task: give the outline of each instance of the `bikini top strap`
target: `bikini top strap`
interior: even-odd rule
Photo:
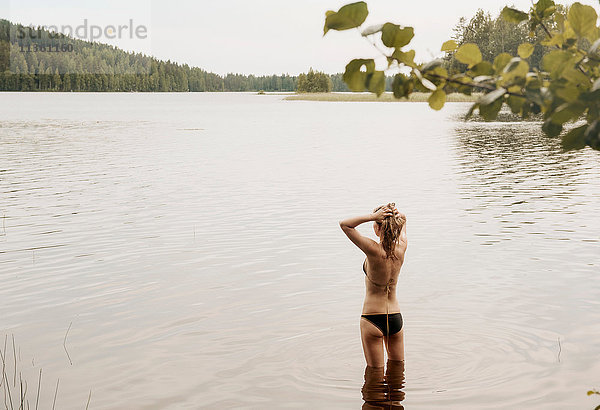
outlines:
[[[365,274],[365,275],[370,282],[375,285],[386,289],[389,293],[389,288],[391,284],[392,283],[384,284],[386,285],[379,284],[375,282],[370,278],[365,269],[365,264],[367,260],[366,258],[363,264],[363,270]]]

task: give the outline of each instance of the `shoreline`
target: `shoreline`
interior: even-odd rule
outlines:
[[[284,98],[284,100],[301,101],[315,101],[338,102],[427,102],[431,93],[416,92],[412,93],[409,98],[395,99],[392,92],[386,92],[379,97],[371,93],[346,93],[331,92],[327,93],[297,93]],[[477,93],[470,96],[459,93],[452,93],[447,95],[447,102],[475,102],[481,94]]]

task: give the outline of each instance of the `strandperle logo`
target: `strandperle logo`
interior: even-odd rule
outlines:
[[[58,26],[54,25],[46,26],[31,26],[19,27],[16,34],[18,39],[35,39],[42,38],[44,30],[50,33],[47,35],[51,38],[59,38],[63,35],[76,39],[88,41],[96,41],[102,39],[106,39],[110,40],[117,39],[146,39],[148,36],[148,30],[147,26],[140,24],[135,24],[132,18],[125,24],[112,25],[112,24],[102,26],[93,24],[89,24],[88,19],[84,19],[83,23],[74,27],[70,25],[64,25]]]

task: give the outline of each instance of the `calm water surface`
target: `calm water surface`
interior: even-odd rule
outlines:
[[[367,408],[390,399],[408,409],[455,408],[592,408],[600,402],[585,392],[600,387],[600,155],[590,149],[563,154],[557,141],[542,136],[537,123],[485,123],[460,121],[469,104],[450,104],[440,113],[420,103],[334,103],[283,101],[281,96],[240,94],[11,94],[0,94],[0,332],[10,359],[14,334],[18,366],[34,401],[40,367],[43,371],[40,402],[50,407],[58,379],[57,409],[84,409],[91,390],[90,409],[271,408]],[[387,374],[365,371],[358,327],[364,289],[363,256],[337,226],[340,219],[365,213],[392,200],[408,217],[409,247],[397,290],[405,323],[406,368],[389,368]],[[375,239],[369,223],[358,229]]]

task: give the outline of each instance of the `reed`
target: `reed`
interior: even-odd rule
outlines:
[[[34,406],[30,406],[29,387],[30,384],[24,374],[21,367],[20,350],[17,349],[14,336],[14,333],[11,338],[13,347],[9,350],[8,335],[5,335],[3,348],[0,351],[0,355],[2,370],[0,381],[0,395],[2,395],[0,406],[7,410],[23,410],[38,409],[40,404],[40,392],[42,384],[42,368],[39,369],[39,374],[37,378],[37,388],[32,399]],[[60,379],[57,379],[51,408],[55,410],[58,393],[59,383]],[[91,390],[90,390],[85,408],[88,409],[91,398]],[[50,403],[48,405],[43,407],[50,407]],[[66,343],[66,334],[64,341]],[[12,359],[10,356],[12,350]]]

